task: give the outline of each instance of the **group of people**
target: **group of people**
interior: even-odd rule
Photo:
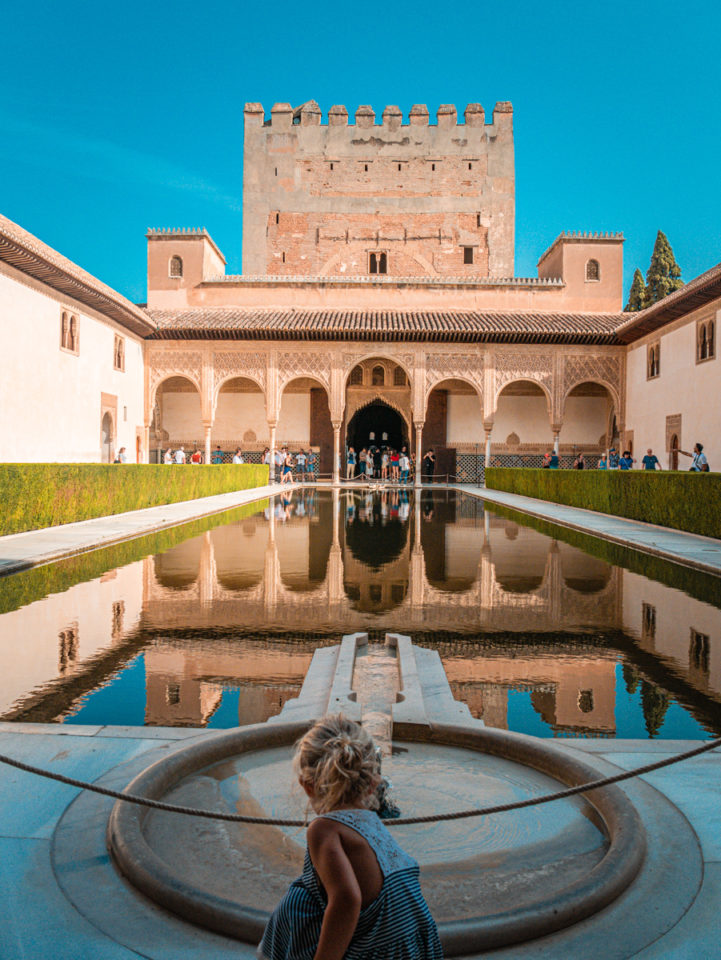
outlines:
[[[167,465],[170,464],[184,464],[189,463],[195,465],[199,465],[205,463],[205,458],[203,453],[199,448],[195,448],[190,454],[186,453],[184,446],[181,446],[174,450],[169,448],[165,452],[163,456],[163,463]],[[210,464],[223,464],[225,461],[225,455],[219,444],[211,453]],[[232,464],[241,465],[245,463],[241,448],[236,448],[231,460]]]
[[[276,449],[271,461],[271,452],[269,446],[263,450],[262,463],[272,467],[272,472],[277,480],[283,483],[290,483],[294,478],[302,482],[307,482],[315,479],[317,472],[318,458],[316,453],[309,447],[307,451],[302,448],[294,455],[286,445],[281,448]]]
[[[611,447],[607,454],[603,453],[598,461],[597,470],[631,470],[637,462],[630,450],[625,450],[620,455],[615,447]],[[692,463],[689,469],[693,472],[709,472],[708,460],[703,450],[703,444],[696,442],[692,453],[678,449],[678,453],[691,458]],[[641,461],[642,470],[662,470],[659,459],[653,452],[652,448],[648,448]],[[555,450],[544,453],[542,467],[546,469],[560,469],[560,457]],[[572,468],[580,470],[589,468],[583,453],[579,453],[575,458]]]
[[[415,475],[416,463],[405,445],[400,450],[387,446],[378,447],[373,443],[357,452],[352,445],[348,447],[346,457],[346,480],[376,480],[402,484],[407,484],[411,477]],[[433,449],[428,449],[422,459],[422,475],[424,482],[432,482],[435,470],[435,457]]]

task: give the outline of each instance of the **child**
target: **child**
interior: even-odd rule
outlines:
[[[307,830],[307,848],[302,876],[296,880],[270,918],[257,953],[261,960],[380,960],[442,960],[442,951],[436,927],[420,890],[418,864],[399,847],[373,809],[380,778],[375,746],[369,734],[360,726],[340,715],[327,717],[315,724],[298,743],[293,767],[317,815]]]

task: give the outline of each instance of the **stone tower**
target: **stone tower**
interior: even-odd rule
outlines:
[[[512,104],[496,103],[491,124],[486,123],[482,105],[469,104],[459,125],[454,105],[442,105],[432,126],[425,105],[414,105],[405,124],[399,107],[387,106],[379,124],[370,106],[360,106],[351,125],[346,107],[333,105],[324,124],[317,103],[311,101],[296,109],[285,103],[275,104],[267,121],[261,104],[251,103],[245,105],[243,271],[245,275],[360,276],[477,278],[513,276],[515,194]]]

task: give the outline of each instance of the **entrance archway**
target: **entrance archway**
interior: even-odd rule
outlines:
[[[399,450],[404,446],[408,447],[408,436],[406,423],[400,413],[384,401],[376,399],[357,410],[348,424],[346,436],[346,446],[353,446],[357,452],[373,443],[379,447],[387,446],[394,449]]]
[[[112,461],[113,447],[113,423],[111,414],[107,412],[103,415],[101,427],[102,437],[102,463],[109,463]]]

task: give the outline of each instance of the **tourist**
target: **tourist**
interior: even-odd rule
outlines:
[[[318,455],[309,447],[307,458],[307,472],[306,476],[309,481],[313,481],[317,479],[316,474],[318,463]]]
[[[607,458],[605,453],[602,453],[598,463],[598,469],[604,471],[608,469],[608,463]]]
[[[114,463],[123,464],[128,462],[128,459],[125,446],[120,448],[114,461]]]
[[[609,451],[608,464],[608,470],[615,470],[620,468],[620,458],[615,447],[611,447]]]
[[[553,469],[556,470],[560,468],[560,459],[557,451],[554,449],[551,453],[549,460],[549,469]]]
[[[292,482],[293,476],[292,477],[293,465],[293,458],[286,448],[284,448],[285,453],[282,464],[282,472],[281,483],[288,483]]]
[[[285,960],[289,957],[404,957],[416,960],[441,960],[443,954],[436,926],[421,892],[418,865],[396,842],[375,811],[381,779],[375,744],[365,728],[341,716],[331,715],[316,723],[297,745],[293,769],[317,816],[309,824],[303,871],[270,917],[258,951],[260,960]]]
[[[407,453],[403,452],[399,457],[400,479],[400,484],[407,484],[409,479],[410,461]]]
[[[374,459],[373,452],[372,448],[369,448],[366,454],[366,475],[368,479],[373,479],[374,473]]]
[[[193,452],[190,459],[190,463],[196,465],[200,465],[203,461],[202,454],[200,450],[196,448]]]
[[[399,481],[400,462],[400,454],[394,449],[390,453],[391,473],[391,477],[392,481],[397,482]]]
[[[215,465],[219,465],[223,463],[223,452],[219,443],[214,450],[211,455],[211,463]]]
[[[301,482],[305,480],[306,470],[306,455],[302,447],[295,458],[297,471],[299,479]]]
[[[349,446],[347,454],[347,471],[346,480],[353,480],[355,476],[356,456],[353,446]]]
[[[163,458],[163,462],[165,465],[174,464],[174,453],[172,449],[168,448],[165,452]]]
[[[282,480],[282,471],[287,455],[287,447],[283,447],[282,449],[276,449],[274,457],[274,472],[276,481]]]
[[[186,464],[186,455],[183,446],[180,446],[175,452],[174,456],[174,460],[175,464]]]
[[[575,459],[573,465],[573,469],[580,470],[585,469],[585,461],[583,453],[579,453]]]
[[[422,472],[423,482],[432,483],[434,478],[435,464],[435,457],[433,448],[430,448],[424,455],[422,459]]]
[[[270,448],[266,446],[264,449],[262,456],[262,464],[266,465],[270,465]]]
[[[542,468],[546,469],[550,469],[551,453],[552,452],[548,451],[543,455]]]
[[[646,455],[642,458],[643,470],[651,470],[662,469],[659,460],[653,453],[652,449],[648,447]]]
[[[678,452],[688,457],[692,457],[692,463],[689,470],[693,472],[709,472],[710,469],[706,455],[702,452],[704,448],[702,443],[695,443],[692,454],[679,449]]]
[[[236,448],[235,452],[233,456],[232,463],[236,465],[244,465],[244,459],[242,453],[241,448]]]
[[[381,456],[381,480],[388,480],[389,456],[387,449],[383,449]]]
[[[367,459],[367,451],[365,447],[361,449],[358,457],[359,479],[363,479],[366,475]]]
[[[632,469],[633,464],[637,462],[632,456],[631,451],[625,450],[623,454],[619,461],[619,469],[623,471]]]

